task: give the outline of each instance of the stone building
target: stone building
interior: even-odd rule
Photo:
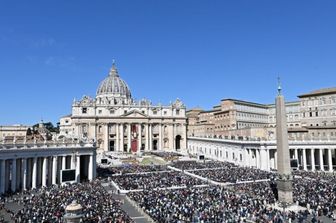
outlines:
[[[79,101],[73,100],[71,115],[60,118],[60,137],[84,138],[96,140],[98,151],[129,152],[146,151],[166,149],[167,150],[175,150],[186,149],[187,138],[186,109],[184,104],[178,99],[175,102],[165,106],[160,104],[154,105],[148,100],[135,101],[132,97],[130,89],[124,80],[121,79],[114,63],[108,75],[100,84],[97,90],[96,98],[85,96]]]
[[[262,104],[233,99],[222,99],[220,105],[214,107],[212,110],[204,111],[200,109],[196,111],[192,110],[187,111],[188,119],[192,114],[192,119],[197,121],[190,122],[188,135],[191,136],[221,138],[246,140],[250,139],[265,140],[271,140],[275,139],[275,129],[276,125],[275,118],[275,104]],[[321,140],[336,139],[336,88],[326,88],[304,94],[298,96],[299,101],[287,102],[285,105],[286,109],[288,132],[289,139],[297,140],[308,139],[317,139]],[[198,117],[194,114],[198,113]]]
[[[8,140],[12,141],[15,137],[25,137],[27,132],[28,128],[31,128],[31,126],[17,125],[10,125],[8,126],[0,126],[0,142],[3,141]]]
[[[301,123],[302,127],[306,129],[304,137],[308,138],[321,139],[336,139],[336,88],[327,88],[310,92],[310,93],[299,95],[300,103]]]

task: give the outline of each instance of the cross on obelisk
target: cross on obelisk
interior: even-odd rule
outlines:
[[[279,175],[279,178],[277,182],[278,194],[278,199],[279,203],[283,203],[292,204],[293,200],[292,177],[290,163],[290,157],[288,141],[287,123],[285,103],[284,97],[281,93],[280,77],[278,79],[278,94],[276,98],[276,128],[277,158],[278,156],[277,163],[277,171]]]

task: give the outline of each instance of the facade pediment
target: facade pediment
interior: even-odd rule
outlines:
[[[142,113],[137,110],[131,110],[131,111],[126,113],[126,114],[121,115],[121,117],[134,117],[141,118],[145,118],[149,117],[147,115]]]

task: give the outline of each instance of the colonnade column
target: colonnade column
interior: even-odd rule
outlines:
[[[319,149],[319,154],[320,162],[319,160],[320,164],[319,162],[320,166],[320,170],[323,171],[324,171],[324,164],[323,155],[324,149]]]
[[[328,148],[328,167],[330,168],[328,168],[331,173],[333,170],[332,155],[332,149]]]
[[[303,167],[306,172],[307,170],[307,162],[306,153],[306,149],[302,149],[302,154],[303,158],[302,156],[303,162]]]
[[[250,154],[249,149],[245,149],[245,160],[246,166],[250,167]],[[225,153],[224,156],[225,158]]]
[[[55,156],[51,159],[53,159],[52,172],[52,184],[57,184],[57,169],[58,165],[57,160],[57,156]]]
[[[37,157],[34,157],[33,160],[32,176],[32,189],[35,189],[36,188],[37,174]]]
[[[12,165],[11,180],[11,191],[14,192],[16,191],[16,178],[17,172],[16,159],[12,159]]]
[[[260,163],[260,150],[259,149],[255,149],[256,153],[256,166],[257,168],[261,168]]]
[[[43,157],[42,172],[42,186],[45,187],[47,186],[47,174],[48,170],[47,167],[48,161],[47,157]]]
[[[314,153],[315,149],[312,148],[311,151],[311,170],[314,171],[315,171],[315,154]]]
[[[76,160],[76,156],[77,155],[73,154],[71,156],[70,162],[71,160],[70,169],[75,169],[76,167],[76,162],[75,164]]]
[[[22,164],[21,169],[23,170],[21,170],[23,175],[22,176],[22,189],[25,190],[27,189],[27,160],[26,158],[22,158]]]
[[[5,175],[6,169],[6,160],[0,160],[1,164],[0,169],[1,173],[0,171],[0,180],[1,178],[0,185],[0,194],[4,194],[5,192],[5,188],[6,182],[8,179],[7,180],[5,176],[6,174]]]
[[[296,147],[294,150],[294,158],[298,160],[298,149]]]
[[[66,156],[63,156],[62,159],[62,170],[65,170],[66,168]]]

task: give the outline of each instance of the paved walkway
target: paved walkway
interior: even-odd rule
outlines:
[[[115,191],[115,188],[112,186],[105,184],[103,184],[103,185],[108,192],[112,194],[111,195],[114,199],[119,200],[123,202],[123,204],[121,207],[136,223],[150,223],[137,209],[133,207],[133,205],[124,197],[127,195],[119,195],[111,192]]]

